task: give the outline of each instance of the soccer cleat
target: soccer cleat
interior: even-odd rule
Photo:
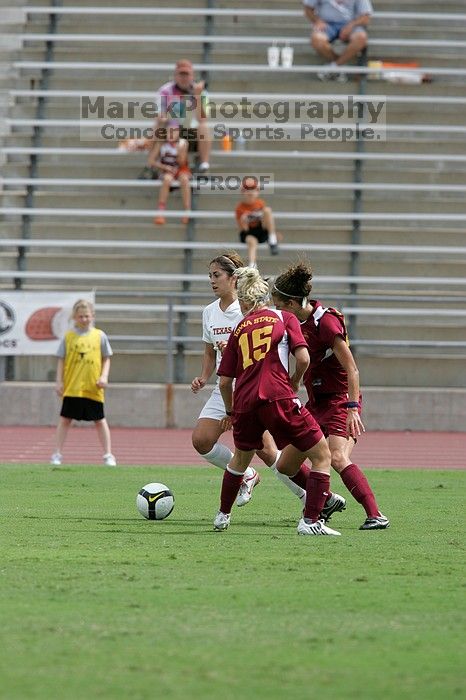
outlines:
[[[200,173],[204,173],[208,171],[210,169],[210,165],[209,162],[205,161],[204,161],[200,163],[198,170]]]
[[[227,529],[230,523],[230,514],[225,514],[219,510],[213,522],[215,532],[216,531],[222,531]]]
[[[62,456],[61,454],[57,452],[52,455],[50,459],[50,464],[53,465],[57,466],[62,464]]]
[[[155,217],[154,216],[153,223],[157,225],[162,225],[166,223],[166,220],[164,216],[159,215]]]
[[[104,465],[109,466],[115,466],[117,465],[116,460],[113,454],[109,453],[105,453],[107,454],[103,455],[103,459]]]
[[[333,513],[342,511],[346,509],[346,501],[343,497],[336,493],[332,493],[330,497],[328,498],[320,515],[320,519],[322,519],[326,522],[330,519]]]
[[[390,526],[390,522],[388,518],[382,514],[378,515],[380,516],[374,517],[368,517],[364,522],[359,528],[361,530],[370,530],[385,529]]]
[[[269,247],[271,255],[273,256],[277,256],[279,253],[279,251],[278,244],[274,243],[269,243]]]
[[[321,519],[313,523],[302,517],[299,522],[297,527],[297,531],[299,535],[314,535],[312,536],[325,535],[340,536],[341,533],[326,526],[323,520]]]
[[[236,500],[236,504],[239,508],[245,505],[251,500],[253,488],[260,483],[260,477],[257,471],[250,467],[249,466],[244,475]]]

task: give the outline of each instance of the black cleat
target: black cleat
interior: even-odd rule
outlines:
[[[330,518],[335,512],[340,512],[346,509],[346,501],[343,497],[336,493],[332,493],[332,495],[328,498],[322,511],[319,517],[320,518],[327,522]]]

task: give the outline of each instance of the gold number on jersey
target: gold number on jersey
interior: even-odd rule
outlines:
[[[270,349],[273,329],[273,325],[269,325],[262,328],[254,329],[251,335],[244,333],[239,337],[239,344],[243,358],[243,369],[247,368],[257,361],[264,359]],[[249,338],[251,338],[252,344],[252,348],[250,348]]]

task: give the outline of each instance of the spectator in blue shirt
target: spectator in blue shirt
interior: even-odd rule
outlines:
[[[365,28],[369,23],[373,10],[370,0],[303,0],[304,4],[305,15],[312,24],[311,39],[311,45],[319,55],[328,62],[318,74],[319,79],[323,80],[336,78],[341,81],[346,81],[346,74],[339,72],[339,67],[349,61],[366,48],[368,39]],[[346,45],[341,54],[337,54],[332,46],[333,42],[338,39]]]

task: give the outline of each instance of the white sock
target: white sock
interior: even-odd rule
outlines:
[[[257,267],[256,263],[252,261],[249,261],[248,266],[250,268],[256,269]]]
[[[269,232],[268,237],[268,243],[272,245],[276,245],[277,243],[277,237],[275,232]]]
[[[279,480],[296,496],[305,503],[306,491],[296,484],[286,475],[278,471],[276,466],[282,451],[278,451],[276,458],[274,462],[270,467],[270,468]]]
[[[221,443],[217,442],[209,452],[201,455],[206,461],[226,471],[226,469],[229,463],[233,457],[233,454],[229,448]]]
[[[247,479],[251,478],[255,475],[255,471],[253,467],[249,466],[248,466],[244,473],[244,478]]]

